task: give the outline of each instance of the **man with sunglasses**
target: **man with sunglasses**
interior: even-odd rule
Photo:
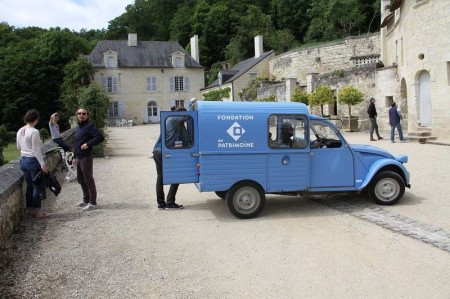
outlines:
[[[77,179],[82,188],[83,194],[83,201],[76,206],[81,207],[83,211],[88,211],[97,208],[97,194],[95,182],[93,175],[93,147],[103,142],[104,137],[100,131],[96,127],[94,123],[90,121],[87,109],[83,108],[79,108],[77,111],[77,116],[78,126],[74,138],[74,154],[73,165],[77,170]]]

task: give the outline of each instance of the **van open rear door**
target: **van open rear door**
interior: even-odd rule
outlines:
[[[197,111],[180,111],[178,112],[161,112],[161,123],[162,151],[163,173],[163,183],[168,184],[197,183],[199,179],[197,165],[199,163],[197,117]]]

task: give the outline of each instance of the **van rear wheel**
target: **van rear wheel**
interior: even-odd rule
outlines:
[[[253,182],[244,181],[236,184],[231,188],[227,191],[226,198],[228,208],[233,215],[239,218],[243,219],[247,219],[252,218],[259,214],[263,208],[265,203],[265,194],[262,189],[259,185]]]

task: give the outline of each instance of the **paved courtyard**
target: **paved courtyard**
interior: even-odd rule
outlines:
[[[371,143],[395,154],[407,154],[412,187],[397,205],[386,207],[375,206],[366,195],[316,200],[283,196],[269,196],[264,209],[258,218],[247,220],[236,219],[228,211],[224,202],[213,193],[199,193],[192,184],[181,185],[176,200],[187,208],[180,211],[159,211],[156,207],[154,187],[156,172],[150,153],[159,132],[158,125],[111,127],[109,133],[108,157],[94,160],[100,209],[82,213],[75,205],[80,199],[80,186],[75,182],[64,183],[61,195],[46,200],[45,207],[53,215],[47,220],[25,219],[12,237],[7,249],[0,251],[0,298],[371,298],[450,298],[450,250],[448,246],[450,227],[449,181],[450,147],[446,146],[411,142],[390,144],[385,132],[383,140]],[[368,133],[344,133],[350,143],[369,143]]]

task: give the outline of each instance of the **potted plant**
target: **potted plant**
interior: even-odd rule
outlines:
[[[329,86],[323,85],[319,85],[314,92],[310,95],[309,99],[309,103],[311,107],[316,106],[320,106],[321,108],[321,116],[323,116],[323,105],[326,104],[332,104],[334,100],[333,92],[332,91]]]
[[[356,105],[360,103],[364,100],[364,94],[356,88],[352,86],[344,86],[339,89],[338,94],[338,102],[341,104],[346,104],[348,107],[348,117],[343,117],[343,124],[344,128],[348,129],[348,131],[358,131],[358,116],[351,116],[351,106]]]

